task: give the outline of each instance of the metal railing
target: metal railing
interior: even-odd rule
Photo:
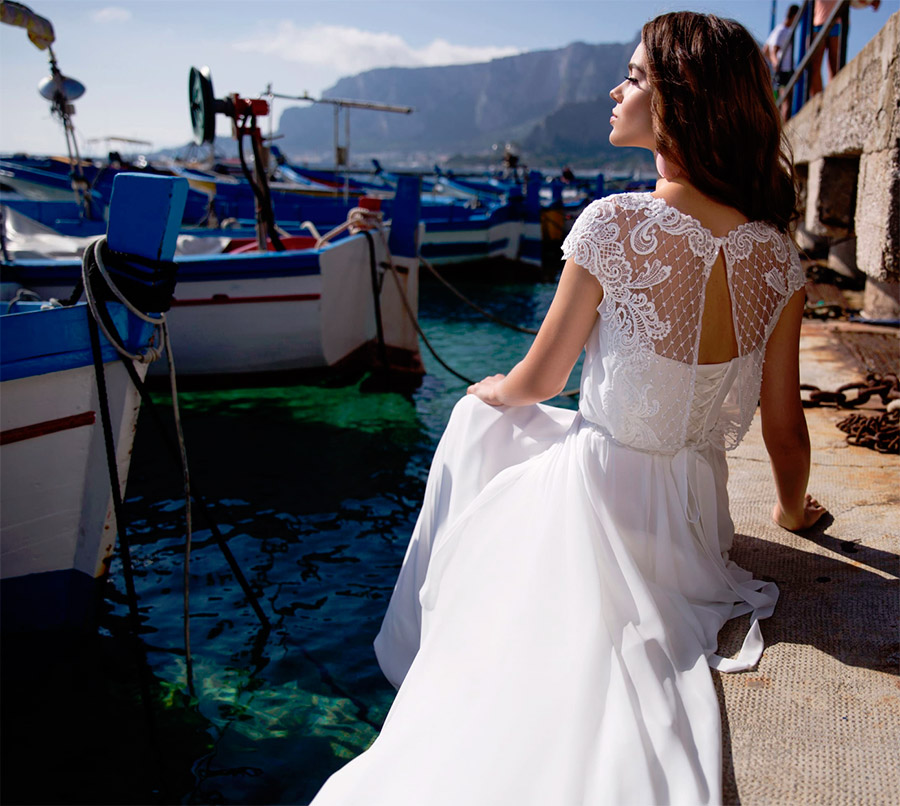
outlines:
[[[789,41],[793,43],[798,29],[800,34],[799,49],[793,51],[799,54],[799,59],[787,84],[779,90],[776,101],[779,106],[792,92],[791,116],[795,115],[809,99],[810,76],[808,70],[811,61],[815,54],[824,48],[832,28],[836,22],[841,21],[841,29],[838,71],[846,64],[850,0],[844,0],[836,5],[816,37],[812,38],[812,15],[814,3],[810,0],[805,0],[790,30]]]

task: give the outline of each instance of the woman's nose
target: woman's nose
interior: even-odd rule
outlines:
[[[609,93],[610,98],[618,103],[621,99],[621,84],[613,88]]]

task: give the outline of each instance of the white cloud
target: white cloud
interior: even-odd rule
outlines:
[[[111,6],[96,11],[91,14],[91,19],[95,22],[101,23],[118,22],[124,22],[130,20],[132,16],[131,11],[124,8]]]
[[[237,50],[274,56],[290,61],[331,68],[343,75],[353,74],[378,67],[407,66],[411,67],[474,63],[519,53],[520,49],[512,47],[481,47],[453,44],[442,39],[436,39],[421,47],[414,47],[396,34],[367,31],[352,27],[325,25],[296,27],[292,21],[282,21],[275,32],[238,42],[234,46]]]

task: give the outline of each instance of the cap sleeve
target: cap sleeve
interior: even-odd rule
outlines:
[[[623,256],[623,250],[621,242],[620,209],[607,198],[592,201],[579,216],[563,243],[562,250],[564,259],[574,259],[575,263],[589,271],[605,286],[620,273],[618,268]]]
[[[805,272],[802,266],[797,248],[789,239],[790,264],[787,270],[787,277],[786,275],[789,296],[805,286],[806,280]]]

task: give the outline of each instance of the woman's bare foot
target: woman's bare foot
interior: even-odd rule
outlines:
[[[804,531],[816,524],[828,510],[817,502],[810,494],[806,494],[802,511],[795,515],[789,515],[783,511],[780,504],[776,503],[772,515],[773,521],[778,525],[790,531]]]

